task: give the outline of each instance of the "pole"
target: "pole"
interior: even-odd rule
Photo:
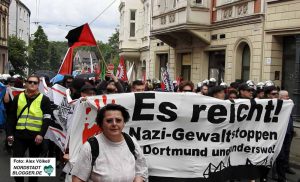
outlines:
[[[98,44],[97,42],[97,45],[96,45],[101,57],[100,62],[99,60],[100,65],[99,66],[101,65],[101,59],[102,59],[104,63],[106,68],[107,68],[107,65],[102,53]]]

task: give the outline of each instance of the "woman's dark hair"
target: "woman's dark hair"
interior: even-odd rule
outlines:
[[[67,80],[70,79],[74,80],[74,77],[72,75],[66,74],[68,75],[64,75],[64,77],[62,81],[62,84],[65,88],[67,86],[66,83],[67,85]]]
[[[127,109],[120,105],[114,104],[109,104],[99,110],[98,111],[96,119],[97,124],[101,127],[103,123],[103,121],[106,111],[119,111],[121,112],[124,119],[125,124],[127,121],[128,123],[128,121],[130,117],[129,113],[128,113]]]
[[[179,91],[183,91],[183,88],[186,86],[190,86],[193,92],[194,86],[193,82],[189,81],[182,81],[179,85],[179,89],[178,87]]]

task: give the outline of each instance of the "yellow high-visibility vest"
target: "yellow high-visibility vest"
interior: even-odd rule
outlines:
[[[19,130],[23,130],[28,129],[26,130],[34,131],[38,132],[41,131],[41,127],[43,123],[43,112],[41,109],[41,103],[43,95],[41,93],[31,104],[28,109],[27,107],[19,118],[17,122],[16,129]],[[18,102],[17,116],[19,116],[23,108],[27,105],[27,102],[24,91],[19,95]]]

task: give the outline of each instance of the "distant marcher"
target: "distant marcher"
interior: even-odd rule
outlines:
[[[145,90],[145,85],[142,81],[138,80],[136,80],[132,82],[131,92],[144,92]]]
[[[280,152],[276,160],[276,168],[277,172],[278,182],[284,182],[287,180],[285,174],[287,173],[291,174],[295,174],[295,171],[290,167],[289,163],[289,159],[290,149],[293,137],[294,130],[293,129],[293,120],[291,116],[290,116],[287,130],[282,147]],[[285,100],[289,100],[289,96],[288,91],[284,90],[281,90],[279,93],[279,99]]]
[[[178,92],[193,92],[194,88],[194,86],[193,82],[189,81],[182,81],[179,86],[178,88]]]
[[[232,101],[238,98],[238,92],[235,90],[233,89],[229,91],[227,95],[227,98],[231,101]]]
[[[239,98],[250,99],[254,98],[253,97],[253,95],[254,89],[251,87],[246,83],[242,83],[239,87],[238,89],[239,93]]]
[[[224,87],[220,86],[213,86],[215,87],[210,87],[208,91],[208,96],[223,100],[225,99],[225,93],[224,89],[225,91]]]

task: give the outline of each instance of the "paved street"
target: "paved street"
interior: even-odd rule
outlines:
[[[13,178],[10,177],[10,157],[7,153],[7,152],[3,150],[3,148],[4,132],[0,133],[0,177],[1,175],[0,181],[3,182],[14,182]],[[40,182],[59,182],[59,177],[41,177],[39,181]],[[56,173],[59,175],[59,172]]]
[[[9,169],[10,167],[10,157],[7,153],[7,152],[3,150],[3,146],[4,132],[0,133],[1,148],[0,149],[0,174],[1,178],[0,181],[3,182],[14,182],[13,178],[11,178],[9,173],[10,173]],[[300,168],[293,168],[296,169],[297,174],[295,175],[288,175],[288,182],[297,182],[298,179],[300,179]],[[60,182],[59,177],[52,178],[48,177],[43,177],[41,178],[40,178],[39,182]],[[297,146],[298,147],[299,147],[299,138],[297,138],[298,140],[293,141],[293,145],[292,149]],[[270,179],[269,181],[271,182],[275,182],[275,181]],[[57,170],[57,175],[59,175],[59,170]],[[299,167],[299,163],[297,166],[293,166],[295,167]],[[295,160],[295,157],[291,159]],[[297,143],[298,145],[295,144]],[[295,153],[294,151],[293,153]]]

